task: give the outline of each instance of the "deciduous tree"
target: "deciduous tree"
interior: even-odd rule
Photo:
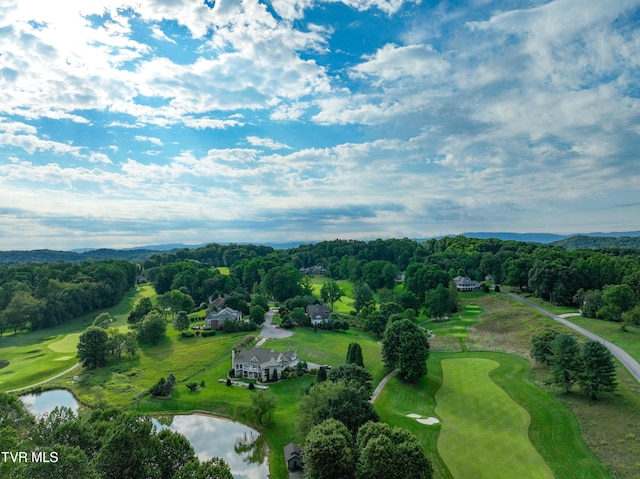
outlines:
[[[327,419],[310,430],[305,442],[304,453],[305,477],[309,479],[350,479],[354,477],[355,469],[355,458],[352,435],[342,423],[334,419]]]
[[[338,285],[335,280],[329,278],[329,281],[325,282],[322,287],[320,293],[322,299],[325,303],[329,303],[332,312],[334,307],[335,302],[339,301],[344,295],[344,291]]]
[[[407,319],[403,319],[388,323],[384,333],[382,353],[384,361],[387,368],[391,370],[398,368],[400,378],[409,382],[417,382],[427,371],[426,362],[429,356],[429,343],[425,334],[415,323]]]
[[[145,315],[138,325],[138,339],[143,343],[154,345],[161,341],[166,336],[166,322],[162,314],[156,310],[153,310],[146,315]]]

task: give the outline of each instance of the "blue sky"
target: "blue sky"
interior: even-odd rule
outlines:
[[[412,1],[219,0],[203,2],[182,0],[67,0],[63,2],[3,0],[0,4],[0,249],[120,247],[165,243],[304,241],[341,238],[427,237],[476,231],[577,233],[640,230],[640,0]]]

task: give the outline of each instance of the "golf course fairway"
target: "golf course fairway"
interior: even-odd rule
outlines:
[[[528,412],[518,404],[489,377],[490,372],[501,365],[497,361],[481,358],[457,358],[442,360],[443,384],[436,394],[437,406],[435,410],[443,425],[437,443],[438,451],[454,478],[495,479],[553,479],[553,473],[530,442],[528,436],[530,417]]]

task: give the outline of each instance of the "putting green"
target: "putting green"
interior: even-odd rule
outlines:
[[[436,395],[437,406],[435,412],[440,417],[442,426],[437,443],[438,451],[455,479],[502,479],[553,479],[553,473],[528,439],[529,413],[510,398],[504,390],[497,386],[489,376],[490,372],[501,365],[496,361],[479,358],[442,359],[443,383]]]
[[[79,339],[80,333],[73,333],[65,335],[65,337],[58,341],[52,343],[48,345],[48,348],[57,353],[75,353],[77,350],[77,346]]]

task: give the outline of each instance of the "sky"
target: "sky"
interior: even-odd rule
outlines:
[[[174,243],[318,241],[336,239],[421,238],[475,231],[543,232],[564,234],[640,230],[640,0],[470,0],[466,1],[394,0],[64,0],[0,0],[0,250],[98,248]]]

